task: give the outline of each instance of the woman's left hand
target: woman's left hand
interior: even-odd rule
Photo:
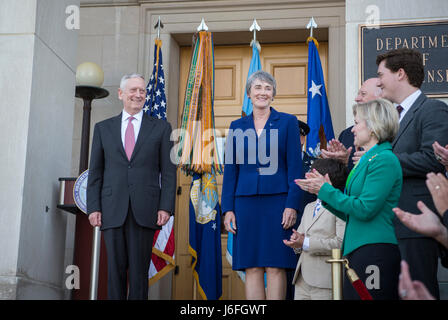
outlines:
[[[297,212],[295,209],[289,208],[285,208],[283,213],[282,224],[282,225],[284,229],[288,229],[292,227],[296,223],[297,217]]]
[[[332,184],[327,173],[324,177],[317,170],[313,169],[313,171],[305,174],[306,179],[298,179],[294,180],[297,185],[303,190],[317,195],[319,193],[320,189],[325,182]]]

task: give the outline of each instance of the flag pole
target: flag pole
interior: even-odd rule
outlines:
[[[314,17],[311,17],[311,18],[309,22],[306,27],[308,29],[310,29],[310,38],[314,37],[313,36],[313,29],[318,27],[314,19]]]
[[[157,29],[157,39],[160,39],[160,31],[162,27],[162,30],[164,26],[162,22],[161,23],[161,18],[159,15],[158,20],[158,22],[154,25],[154,29],[158,28]]]
[[[100,250],[100,246],[101,236],[100,227],[96,226],[94,229],[93,241],[92,246],[91,271],[91,280],[90,285],[89,296],[90,300],[97,300],[98,282],[99,270]]]
[[[325,86],[325,81],[323,73],[322,66],[318,52],[319,44],[317,40],[313,35],[314,28],[317,28],[317,24],[312,16],[306,28],[310,30],[310,35],[307,39],[308,49],[308,68],[307,101],[307,123],[310,128],[310,132],[307,136],[307,153],[315,157],[320,156],[321,149],[326,149],[326,142],[334,138],[334,134]]]
[[[208,31],[208,27],[205,23],[205,21],[203,17],[200,24],[197,28],[198,33],[200,31]]]
[[[261,30],[261,28],[258,24],[255,18],[253,21],[253,23],[249,29],[249,31],[253,32],[253,39],[250,44],[251,48],[253,45],[257,45],[256,46],[259,51],[261,51],[261,47],[259,43],[256,39],[256,32]]]

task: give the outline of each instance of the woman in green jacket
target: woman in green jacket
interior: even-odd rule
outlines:
[[[355,121],[355,125],[352,130],[355,139],[354,143],[357,148],[361,147],[366,151],[350,173],[346,183],[345,193],[332,187],[330,179],[314,171],[306,175],[306,179],[296,179],[296,183],[304,190],[316,194],[322,201],[325,207],[338,217],[346,222],[346,228],[342,248],[343,254],[349,261],[350,267],[354,269],[369,291],[374,300],[387,299],[398,299],[398,279],[400,271],[400,254],[394,229],[393,222],[394,214],[392,210],[398,203],[402,186],[402,169],[398,159],[392,152],[391,143],[398,131],[399,124],[397,111],[390,101],[379,99],[365,103],[353,105],[353,110]],[[345,276],[343,291],[344,299],[360,299],[348,280]]]

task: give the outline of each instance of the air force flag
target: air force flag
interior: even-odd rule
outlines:
[[[307,136],[307,152],[308,154],[317,158],[320,154],[320,137],[319,132],[322,128],[325,135],[326,141],[328,141],[334,138],[334,134],[331,117],[326,92],[322,68],[320,58],[317,49],[318,44],[317,40],[313,38],[309,38],[308,41],[309,48],[308,55],[308,84],[307,115],[307,123],[310,128],[310,132]]]

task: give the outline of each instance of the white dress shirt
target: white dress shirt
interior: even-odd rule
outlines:
[[[123,147],[124,149],[125,147],[125,134],[128,124],[128,118],[132,116],[125,111],[125,110],[122,111],[121,130],[121,136]],[[137,141],[139,131],[140,131],[141,124],[143,115],[143,110],[141,110],[138,114],[134,115],[133,114],[134,120],[133,118],[132,123],[134,127],[134,133],[135,141]]]
[[[319,211],[322,207],[322,203],[320,199],[317,199],[316,202],[315,207],[313,213],[313,219],[315,219]],[[307,251],[309,251],[309,245],[310,247],[309,241],[310,243],[310,238],[308,237],[304,237],[303,245],[302,246],[302,250]]]
[[[406,98],[400,105],[401,105],[403,109],[400,115],[399,121],[401,122],[407,112],[411,107],[420,95],[422,93],[420,89],[419,89],[413,93]],[[399,106],[398,105],[397,103],[395,106]]]

